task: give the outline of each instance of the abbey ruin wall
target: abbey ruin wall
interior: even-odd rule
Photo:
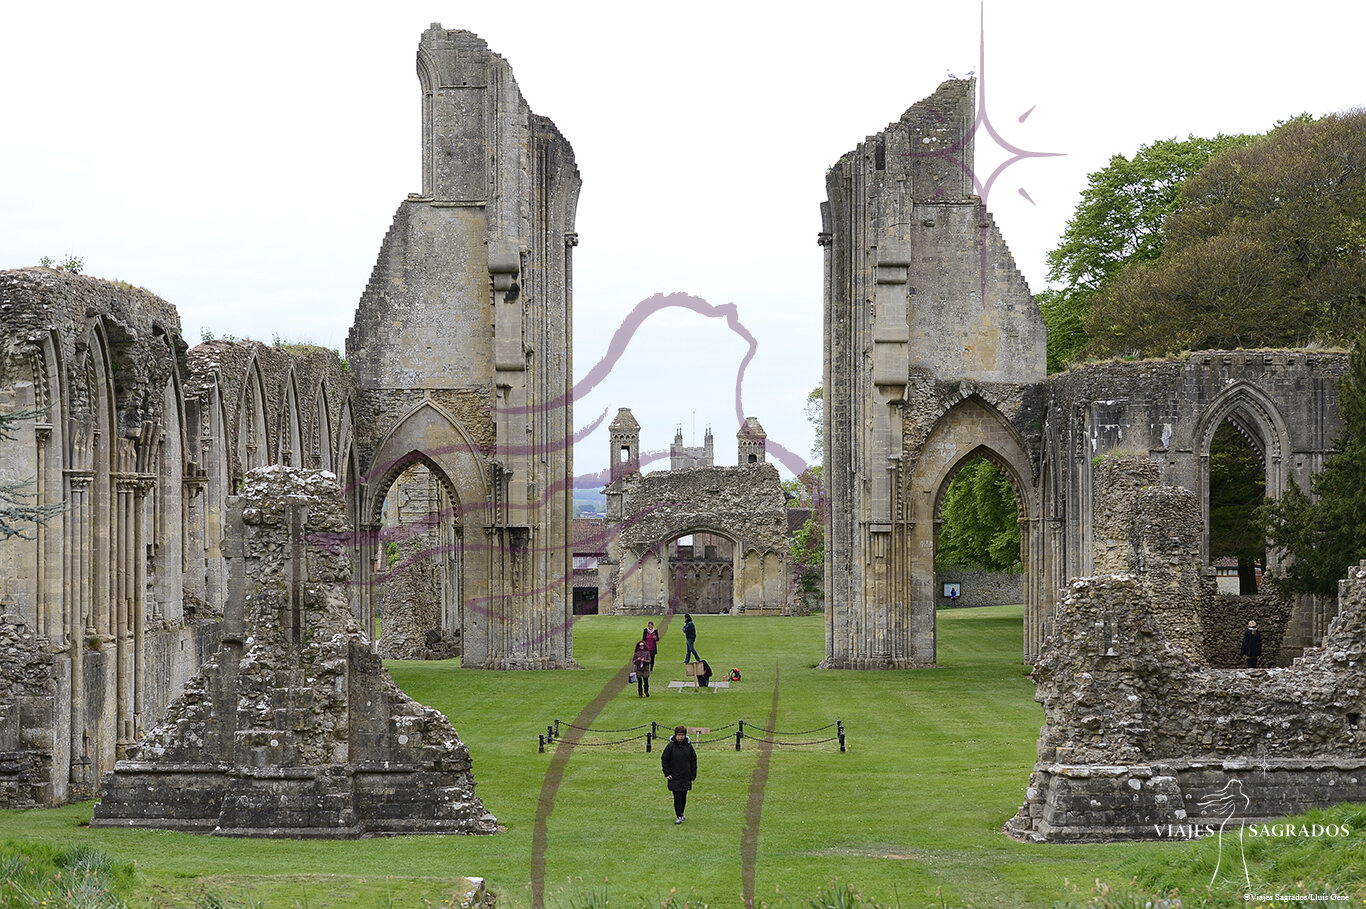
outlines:
[[[210,342],[188,350],[174,306],[137,287],[42,268],[0,272],[0,403],[7,412],[29,413],[0,444],[0,481],[26,483],[37,505],[62,505],[59,513],[0,543],[0,626],[14,642],[0,661],[5,706],[0,709],[0,797],[6,805],[48,804],[89,796],[102,773],[152,725],[193,672],[218,646],[226,583],[221,550],[223,502],[252,465],[285,462],[332,469],[344,459],[337,443],[344,438],[351,381],[334,352],[273,348],[253,342]]]

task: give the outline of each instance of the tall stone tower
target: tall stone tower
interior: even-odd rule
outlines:
[[[422,34],[417,54],[422,123],[422,191],[401,202],[358,308],[347,344],[348,361],[358,377],[364,414],[355,422],[366,430],[357,488],[365,538],[376,535],[386,492],[406,466],[421,461],[451,495],[460,544],[451,561],[460,574],[465,664],[496,669],[570,666],[570,540],[572,459],[571,254],[580,181],[571,147],[551,121],[530,111],[506,62],[474,34],[434,25]]]
[[[704,442],[702,446],[688,446],[684,444],[682,426],[678,425],[676,434],[670,448],[670,470],[677,470],[695,467],[714,467],[714,440],[710,425],[705,428]]]

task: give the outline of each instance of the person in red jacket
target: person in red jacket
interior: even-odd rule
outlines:
[[[646,643],[650,653],[650,668],[653,669],[655,659],[658,649],[658,645],[660,637],[659,631],[655,627],[653,621],[649,621],[641,639]]]

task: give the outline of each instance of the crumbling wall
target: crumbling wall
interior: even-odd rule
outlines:
[[[1155,622],[1168,641],[1193,660],[1204,661],[1200,616],[1214,596],[1213,578],[1199,570],[1202,519],[1198,502],[1188,489],[1159,485],[1160,469],[1154,461],[1141,457],[1109,456],[1094,469],[1094,563],[1099,573],[1134,573],[1144,586]]]
[[[599,607],[614,613],[651,614],[680,610],[678,586],[694,577],[686,560],[669,560],[668,544],[682,535],[700,532],[720,535],[732,546],[733,611],[760,614],[788,614],[791,610],[787,545],[785,498],[776,466],[761,462],[730,467],[700,467],[642,475],[635,472],[621,473],[607,488],[609,542],[606,554],[599,564]],[[681,579],[672,575],[685,565]]]
[[[0,613],[0,808],[31,808],[52,804],[53,727],[57,705],[57,689],[54,656],[37,646],[34,633],[16,613]]]
[[[233,560],[223,648],[195,677],[161,723],[104,780],[93,826],[140,826],[234,835],[346,837],[370,833],[495,832],[496,822],[475,795],[469,752],[444,716],[411,700],[392,682],[349,609],[351,562],[343,544],[351,531],[334,477],[323,472],[276,466],[249,472],[242,495],[230,505],[229,557]]]
[[[1342,801],[1366,800],[1366,732],[1360,725],[1366,702],[1361,681],[1366,649],[1366,566],[1363,562],[1342,585],[1343,609],[1322,645],[1285,669],[1217,670],[1200,668],[1165,636],[1155,620],[1147,586],[1129,574],[1075,580],[1059,610],[1054,633],[1034,671],[1036,698],[1044,705],[1046,720],[1024,805],[1006,828],[1013,836],[1044,841],[1070,841],[1155,838],[1165,824],[1188,824],[1201,815],[1201,802],[1235,780],[1246,801],[1238,806],[1239,818],[1274,817]]]

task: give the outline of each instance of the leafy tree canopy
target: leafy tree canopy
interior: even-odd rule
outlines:
[[[1348,568],[1366,557],[1366,332],[1362,332],[1352,350],[1349,371],[1339,383],[1340,430],[1334,441],[1336,452],[1325,459],[1323,470],[1312,478],[1313,501],[1293,480],[1279,500],[1268,502],[1261,511],[1270,544],[1285,551],[1293,560],[1275,583],[1283,592],[1336,596],[1338,580],[1344,577]]]
[[[1143,146],[1130,158],[1116,154],[1106,167],[1089,175],[1088,186],[1057,247],[1048,254],[1048,279],[1062,286],[1042,292],[1038,299],[1048,330],[1048,371],[1059,371],[1083,352],[1089,339],[1086,325],[1094,299],[1129,263],[1155,261],[1162,253],[1164,242],[1163,223],[1183,202],[1182,186],[1218,152],[1248,144],[1255,136],[1222,134],[1212,138],[1191,136],[1184,140],[1168,139]]]
[[[1088,319],[1089,353],[1161,355],[1188,349],[1299,346],[1315,341],[1344,345],[1366,325],[1366,110],[1314,120],[1301,118],[1282,124],[1263,138],[1219,153],[1180,187],[1175,206],[1162,223],[1160,250],[1155,257],[1133,260],[1096,292]]]
[[[936,562],[941,569],[951,566],[979,567],[990,571],[1013,570],[1019,567],[1021,542],[1015,493],[1006,475],[986,458],[979,458],[960,469],[945,493],[941,514],[942,523]]]

